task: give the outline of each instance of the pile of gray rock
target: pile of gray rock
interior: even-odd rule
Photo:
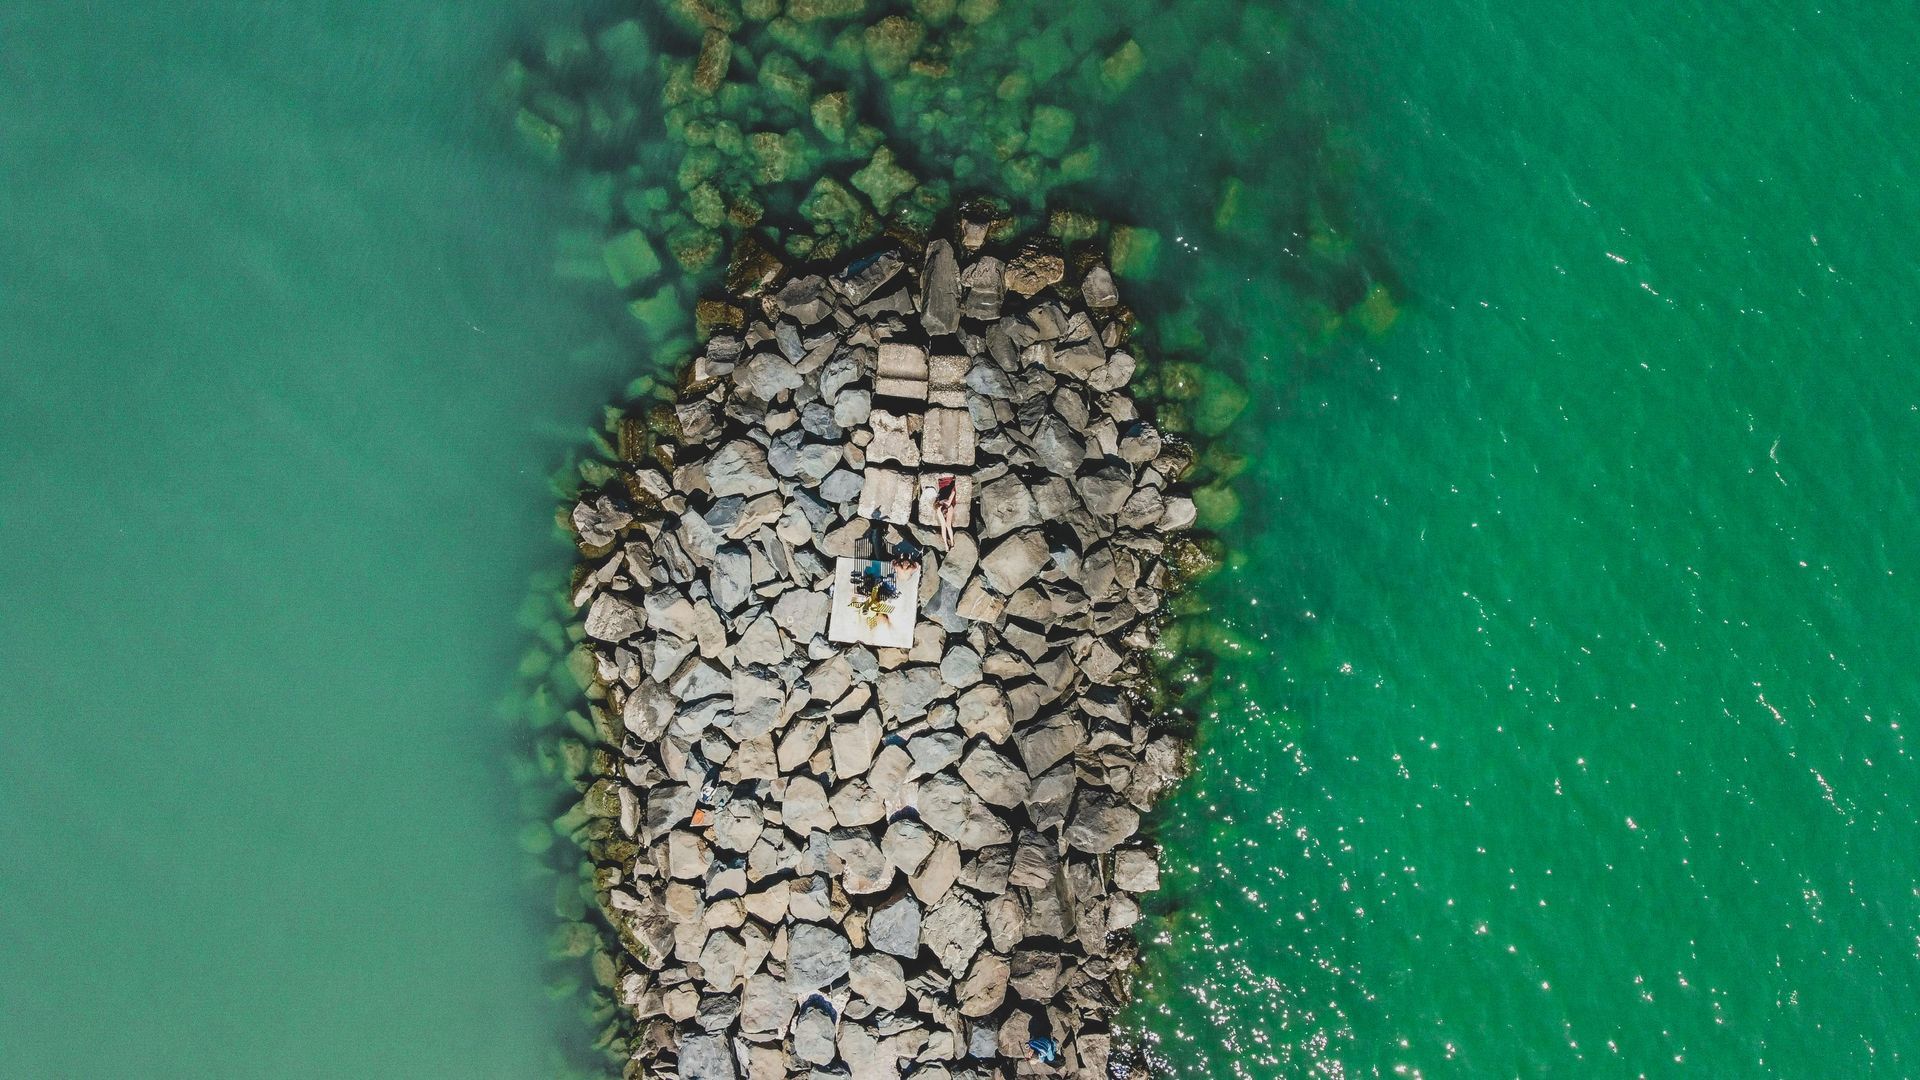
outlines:
[[[984,229],[962,229],[954,241],[878,252],[831,272],[757,283],[754,295],[702,306],[712,337],[691,365],[676,403],[622,423],[620,478],[583,496],[569,515],[584,555],[574,589],[597,674],[605,746],[585,806],[604,823],[591,846],[606,915],[625,948],[613,966],[616,997],[633,1016],[630,1074],[689,1078],[1107,1076],[1112,1018],[1125,999],[1140,894],[1159,888],[1158,852],[1140,835],[1141,817],[1182,772],[1185,743],[1145,715],[1146,659],[1195,507],[1179,484],[1191,451],[1156,431],[1129,395],[1128,323],[1109,272],[1037,246],[986,254]],[[911,648],[872,648],[827,637],[836,558],[868,558],[875,525],[924,549]],[[930,490],[947,477],[960,486],[952,543],[943,543]],[[1034,1038],[1058,1044],[1052,1065],[1028,1054]]]

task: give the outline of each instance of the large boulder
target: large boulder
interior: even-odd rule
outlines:
[[[871,947],[884,953],[910,960],[917,956],[920,948],[923,917],[920,904],[910,895],[900,895],[883,904],[873,912],[868,924],[868,940]]]
[[[960,776],[984,801],[997,807],[1012,808],[1020,806],[1026,799],[1031,788],[1031,780],[1025,770],[989,744],[981,743],[969,750],[959,766]]]
[[[1067,842],[1072,848],[1095,854],[1105,854],[1136,834],[1139,826],[1139,814],[1125,799],[1113,792],[1098,788],[1085,788],[1080,792],[1064,835]]]
[[[678,1076],[683,1080],[737,1080],[738,1075],[728,1039],[722,1034],[701,1033],[683,1037],[680,1042]]]
[[[851,946],[845,935],[837,927],[816,923],[793,923],[789,937],[787,968],[788,986],[797,998],[824,989],[848,975],[851,958]]]
[[[716,498],[735,496],[749,497],[776,490],[777,482],[768,463],[765,449],[752,440],[741,438],[727,443],[709,457],[704,468],[709,488]]]

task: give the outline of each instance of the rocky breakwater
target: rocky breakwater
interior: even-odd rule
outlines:
[[[677,400],[620,421],[619,475],[583,495],[569,516],[584,555],[573,590],[597,673],[595,710],[605,739],[585,806],[598,822],[586,832],[605,915],[625,949],[612,966],[615,995],[631,1016],[628,1074],[698,1078],[1107,1076],[1112,1017],[1125,1000],[1141,894],[1158,888],[1157,850],[1140,835],[1141,819],[1182,770],[1184,738],[1154,724],[1148,658],[1167,593],[1203,555],[1187,536],[1195,505],[1179,484],[1192,453],[1158,431],[1129,395],[1131,322],[1105,266],[1036,246],[990,252],[984,227],[961,225],[952,240],[883,251],[824,272],[748,274],[740,295],[701,305],[710,340],[690,364]],[[838,560],[873,556],[876,535],[923,550],[894,617],[918,604],[909,647],[873,648],[829,635]],[[954,491],[951,543],[942,540],[941,492]],[[1057,1045],[1051,1064],[1029,1052],[1030,1039]]]

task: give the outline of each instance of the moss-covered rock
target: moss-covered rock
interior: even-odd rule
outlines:
[[[813,95],[813,81],[792,57],[784,53],[774,53],[763,62],[758,72],[758,83],[773,101],[799,112],[806,112]]]
[[[866,0],[788,0],[787,16],[793,20],[803,23],[826,19],[846,19],[864,14],[866,10]]]
[[[810,192],[799,208],[801,215],[809,221],[837,229],[850,230],[865,210],[858,197],[832,177],[823,176],[816,181]]]
[[[682,158],[677,174],[678,184],[683,194],[712,179],[720,172],[725,163],[724,156],[710,147],[696,147],[690,149]]]
[[[1354,306],[1349,313],[1350,320],[1369,336],[1378,337],[1384,335],[1397,322],[1400,312],[1390,293],[1384,285],[1376,283],[1370,287],[1362,301]]]
[[[777,184],[805,174],[812,159],[804,138],[799,132],[791,131],[784,134],[771,131],[757,131],[748,136],[749,149],[755,163],[757,182],[761,184]]]
[[[875,72],[884,77],[892,77],[901,74],[924,41],[926,30],[919,22],[901,15],[891,15],[868,27],[864,33],[864,45],[868,61]]]
[[[847,140],[853,117],[851,100],[847,91],[841,90],[822,95],[813,101],[810,111],[813,122],[817,130],[832,143],[839,144]]]
[[[868,164],[852,176],[851,181],[854,187],[866,195],[878,213],[884,215],[889,212],[895,201],[913,189],[919,183],[913,175],[896,164],[892,150],[888,147],[882,146],[875,151]]]
[[[674,258],[683,270],[690,274],[699,274],[714,265],[719,258],[723,244],[722,238],[715,229],[701,227],[700,223],[689,223],[674,230],[668,237],[668,246]]]
[[[549,954],[556,959],[584,957],[599,946],[599,934],[589,923],[573,921],[564,922],[553,931],[549,940]]]
[[[646,298],[634,300],[628,304],[629,314],[640,324],[651,340],[664,341],[679,330],[683,318],[679,296],[671,286],[665,286]]]
[[[1210,438],[1220,436],[1236,421],[1249,405],[1250,396],[1244,387],[1231,378],[1216,371],[1203,371],[1201,394],[1192,403],[1190,413],[1194,431],[1198,434]]]
[[[1098,234],[1100,226],[1098,219],[1083,211],[1068,209],[1056,209],[1049,215],[1048,232],[1065,244],[1075,244],[1091,239]]]
[[[653,222],[657,215],[671,206],[671,195],[664,187],[629,189],[620,196],[621,209],[630,221],[638,225],[643,225]]]
[[[538,855],[546,852],[552,848],[556,839],[555,834],[542,822],[531,822],[521,828],[518,834],[518,842],[521,848],[529,854]]]
[[[612,24],[595,35],[594,44],[609,75],[616,79],[630,81],[648,72],[655,57],[648,34],[638,21],[629,19]]]
[[[651,243],[641,231],[636,229],[620,233],[606,242],[602,249],[602,258],[608,276],[617,288],[626,289],[652,280],[658,273],[662,264]]]
[[[730,34],[739,28],[741,20],[737,4],[730,0],[666,0],[664,5],[669,13],[685,28],[696,33],[708,31]]]
[[[716,187],[710,182],[699,185],[687,195],[688,214],[700,225],[710,229],[719,228],[726,219],[727,209],[725,201]]]
[[[1111,241],[1110,268],[1116,276],[1136,279],[1150,277],[1158,260],[1161,237],[1156,230],[1132,226],[1116,226],[1113,231]]]
[[[1000,10],[1000,0],[958,0],[955,11],[958,17],[970,26],[978,26],[993,18]]]
[[[717,91],[724,80],[730,65],[733,45],[731,37],[718,30],[710,30],[704,35],[692,76],[692,85],[695,91],[704,95],[711,95]]]
[[[1138,78],[1145,69],[1145,54],[1138,42],[1130,38],[1106,57],[1101,63],[1100,75],[1105,88],[1112,93],[1125,92]]]
[[[1242,510],[1240,498],[1235,490],[1223,483],[1215,483],[1194,490],[1192,494],[1197,512],[1197,525],[1213,532],[1231,525],[1239,519]]]
[[[560,126],[531,108],[523,108],[517,112],[515,120],[516,128],[530,148],[543,160],[556,163],[562,159],[566,141],[565,132]]]
[[[1060,162],[1059,174],[1062,183],[1078,183],[1091,180],[1098,174],[1101,158],[1100,146],[1096,144],[1089,144],[1063,157]]]
[[[1075,57],[1062,32],[1057,28],[1023,38],[1014,48],[1023,69],[1036,84],[1045,84],[1067,69],[1073,62]]]
[[[1230,230],[1239,216],[1244,189],[1244,183],[1237,177],[1229,177],[1222,183],[1219,197],[1216,202],[1212,223],[1216,231],[1226,232]]]
[[[1054,105],[1042,104],[1034,108],[1028,127],[1027,149],[1048,158],[1060,158],[1071,141],[1076,127],[1076,118],[1072,112]]]

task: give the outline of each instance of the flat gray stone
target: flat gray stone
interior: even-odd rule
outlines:
[[[940,663],[940,675],[947,685],[957,690],[965,690],[981,680],[981,658],[979,653],[967,645],[957,645],[947,650]]]
[[[837,824],[831,811],[825,789],[816,779],[806,776],[789,778],[781,806],[782,820],[788,830],[803,838],[811,831],[832,829]]]
[[[962,857],[959,845],[948,839],[936,843],[933,851],[919,871],[910,877],[910,885],[915,895],[926,905],[937,904],[943,899],[962,871]]]
[[[1096,309],[1111,308],[1119,303],[1119,296],[1110,272],[1104,265],[1094,265],[1083,278],[1081,289],[1083,297],[1089,307]]]
[[[1012,729],[1012,718],[1007,696],[998,686],[983,683],[973,687],[961,695],[957,702],[959,724],[969,738],[984,737],[995,743],[1005,742]]]
[[[774,620],[794,641],[804,643],[825,632],[831,600],[828,593],[809,589],[793,589],[781,594],[774,604],[772,614]]]
[[[790,992],[784,978],[764,971],[755,974],[748,979],[743,993],[739,1018],[742,1033],[749,1036],[783,1033],[795,1010],[795,996]]]
[[[912,761],[912,768],[908,776],[922,776],[938,773],[959,760],[964,744],[964,739],[960,734],[949,731],[935,731],[917,735],[907,741],[907,749]]]
[[[851,946],[846,937],[836,927],[810,922],[799,922],[792,925],[789,937],[787,968],[789,989],[798,998],[823,989],[848,975],[851,956]]]
[[[886,813],[883,802],[864,779],[856,777],[840,784],[831,795],[829,804],[837,822],[842,826],[851,827],[873,824],[883,819]]]
[[[978,901],[962,892],[954,892],[924,916],[920,930],[920,941],[932,951],[949,973],[957,976],[965,971],[987,940],[987,932],[981,906]]]
[[[935,849],[936,839],[924,824],[909,818],[900,818],[889,825],[881,841],[881,848],[889,863],[902,872],[911,875],[917,873]]]
[[[1039,508],[1030,491],[1017,477],[1007,474],[981,486],[979,512],[980,536],[986,539],[993,539],[1019,528],[1040,524]]]
[[[955,993],[960,1013],[969,1017],[984,1017],[996,1011],[1005,999],[1011,965],[1006,958],[994,953],[983,953],[975,958],[966,975],[956,986]]]
[[[776,490],[777,482],[767,462],[766,451],[759,444],[747,439],[736,439],[724,445],[707,459],[704,468],[709,488],[716,498],[735,496],[749,497]]]
[[[1051,769],[1055,764],[1069,757],[1086,742],[1086,731],[1083,723],[1071,714],[1056,713],[1025,726],[1012,737],[1030,775],[1037,777]]]
[[[602,495],[590,501],[584,500],[576,504],[570,515],[572,523],[583,541],[596,547],[603,547],[614,543],[620,530],[624,528],[634,520],[631,514],[615,506],[607,496]]]
[[[925,715],[930,705],[948,690],[937,667],[925,664],[881,672],[876,687],[876,697],[882,718],[896,723]]]
[[[1024,804],[1031,788],[1031,780],[1024,769],[990,745],[985,743],[976,745],[967,752],[959,767],[960,776],[986,803],[1010,809]]]
[[[897,1011],[906,1001],[907,991],[902,964],[892,956],[874,952],[862,952],[854,956],[851,963],[850,984],[853,992],[882,1009]],[[918,932],[916,926],[915,931],[916,953]]]
[[[931,337],[953,334],[959,327],[961,285],[959,268],[952,244],[945,240],[937,240],[927,246],[922,279],[922,300],[921,323],[926,333]]]
[[[684,1036],[680,1041],[678,1075],[681,1080],[739,1080],[728,1041],[723,1035],[707,1033]]]
[[[1050,553],[1044,534],[1038,529],[1026,529],[1004,538],[980,559],[979,571],[993,589],[1002,596],[1009,596],[1033,579],[1050,560]]]
[[[645,619],[643,610],[625,598],[609,593],[599,593],[591,603],[584,624],[584,629],[589,636],[602,641],[619,642],[633,638],[641,632]]]
[[[963,780],[944,772],[921,783],[919,805],[922,822],[969,850],[1006,843],[1012,839],[1011,830]]]
[[[792,1039],[794,1055],[803,1061],[822,1066],[829,1064],[838,1056],[834,1019],[824,1008],[814,1004],[801,1011],[794,1024]]]
[[[1079,794],[1064,834],[1067,843],[1075,849],[1095,854],[1107,853],[1136,834],[1139,826],[1139,813],[1120,796],[1113,792],[1098,788],[1083,788]]]
[[[776,353],[759,352],[738,366],[734,373],[735,382],[742,390],[763,402],[772,402],[780,395],[801,387],[803,381],[791,361]]]
[[[1073,480],[1073,485],[1089,512],[1101,517],[1111,517],[1118,514],[1132,491],[1133,481],[1130,467],[1121,459],[1114,457],[1093,461],[1083,466]]]
[[[868,923],[868,941],[873,948],[882,952],[910,960],[918,955],[921,939],[923,915],[919,902],[911,896],[903,894],[888,901],[874,911]]]
[[[1158,860],[1152,851],[1137,849],[1128,849],[1116,852],[1113,879],[1116,886],[1129,892],[1138,893],[1157,891],[1160,887],[1160,870]]]
[[[827,847],[832,857],[839,862],[841,887],[850,894],[865,895],[883,891],[892,883],[894,871],[868,829],[837,827],[828,834]]]

